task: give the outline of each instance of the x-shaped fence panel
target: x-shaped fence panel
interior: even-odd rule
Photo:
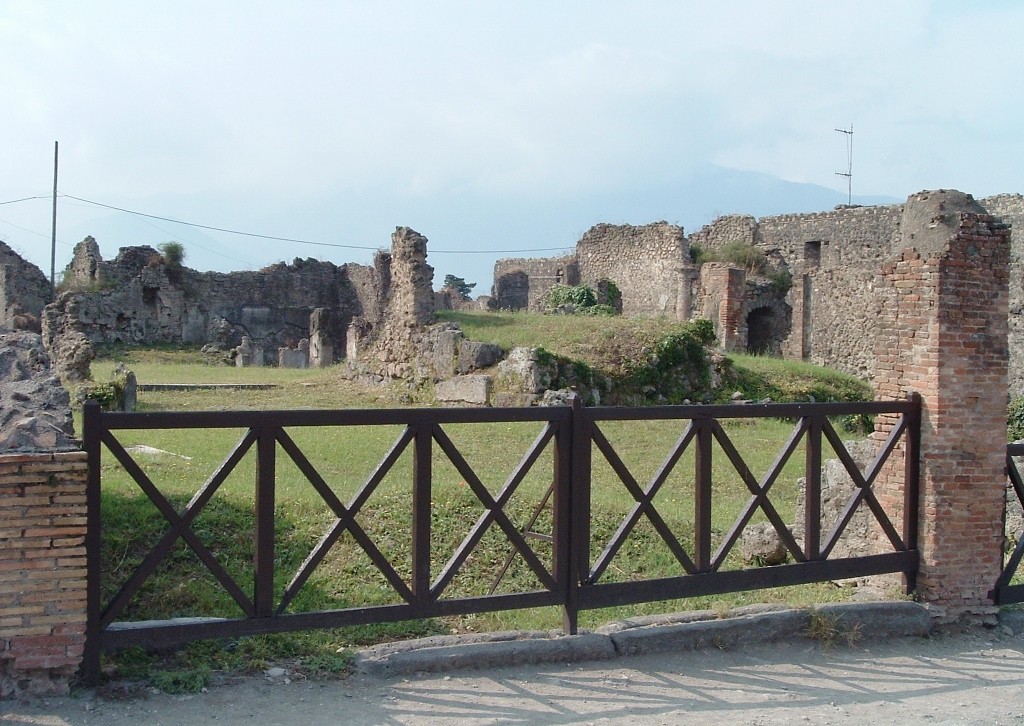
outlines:
[[[567,632],[576,632],[578,613],[585,609],[902,571],[911,586],[917,566],[915,517],[905,515],[901,534],[872,489],[898,449],[904,458],[904,512],[916,512],[920,400],[847,404],[798,404],[632,408],[583,408],[576,396],[568,407],[510,409],[424,409],[106,414],[91,402],[84,409],[84,439],[89,461],[87,550],[88,572],[88,618],[84,672],[88,678],[98,676],[100,651],[136,644],[167,646],[194,640],[545,606],[559,606]],[[179,512],[114,432],[135,429],[238,429],[242,436]],[[167,524],[109,602],[103,603],[102,523],[100,517],[103,450],[112,455]],[[178,543],[184,542],[241,611],[242,618],[226,618],[222,613],[165,621],[123,622],[129,604]],[[196,520],[245,459],[254,460],[252,590],[249,594],[196,532]],[[343,538],[367,556],[396,601],[309,612],[296,610],[297,597]],[[320,536],[283,586],[275,589],[275,571],[280,568],[275,530],[280,451],[324,504],[328,519]],[[395,426],[399,433],[358,487],[343,501],[337,463],[316,461],[293,433],[303,428]],[[484,480],[499,481],[490,470],[485,478],[453,440],[448,425],[535,423],[539,431],[499,485],[489,489]],[[605,432],[606,421],[647,421],[679,426],[682,431],[649,478],[638,477]],[[435,492],[435,460],[457,472],[481,512],[464,522],[443,565],[434,558],[432,520],[445,504]],[[643,576],[624,582],[607,582],[606,573],[640,523],[647,522],[671,553],[679,572],[661,577]],[[764,475],[756,477],[722,422],[731,418],[772,418],[794,420],[794,427]],[[395,555],[366,524],[367,506],[376,501],[386,480],[401,486],[408,496],[410,548]],[[768,568],[729,569],[724,566],[746,527],[759,512],[770,523],[795,562]],[[606,542],[591,542],[594,461],[606,462],[631,503]],[[849,415],[886,415],[892,424],[872,463],[861,472],[828,418]],[[749,496],[716,548],[712,548],[713,451],[716,445]],[[786,465],[801,446],[805,452],[806,502],[802,542],[784,521],[771,497]],[[824,443],[829,445],[854,483],[853,492],[827,534],[821,526],[821,472]],[[507,559],[485,595],[461,595],[453,585],[486,538],[507,546]],[[829,559],[855,513],[867,507],[893,551],[861,557]],[[693,456],[693,541],[674,531],[658,494],[680,483],[681,460]],[[524,525],[517,525],[509,509],[514,497],[521,502],[526,480],[551,483]],[[519,582],[510,592],[496,592],[496,585],[516,557],[537,583],[532,589]],[[551,508],[550,531],[532,531],[544,509]],[[550,546],[550,565],[529,540]],[[1020,544],[1010,559],[1014,569],[1024,555]],[[1011,474],[1018,495],[1024,498],[1024,485]],[[498,437],[489,445],[509,449]],[[591,545],[601,548],[591,563]],[[396,555],[409,565],[397,567]]]
[[[878,403],[858,404],[856,413],[888,413],[894,421],[871,462],[862,472],[829,419],[844,412],[838,404],[677,407],[644,409],[643,420],[657,419],[684,424],[683,432],[648,482],[642,486],[601,428],[605,422],[638,420],[642,417],[633,409],[583,409],[585,435],[634,502],[592,563],[580,546],[575,551],[581,576],[579,601],[584,608],[684,597],[889,572],[904,572],[911,585],[916,567],[916,526],[907,520],[900,534],[872,488],[901,445],[906,511],[916,511],[916,469],[919,398],[887,409]],[[622,582],[606,582],[602,578],[641,520],[646,520],[671,553],[681,572],[657,577],[645,576]],[[756,477],[721,422],[732,418],[764,418],[795,419],[795,426],[762,478]],[[757,569],[723,571],[723,566],[753,518],[760,510],[793,560],[793,564]],[[717,548],[712,548],[713,452],[716,446],[751,496],[730,527],[726,529]],[[692,546],[688,551],[681,536],[667,524],[656,498],[687,452],[692,452],[693,476],[677,475],[691,490],[694,528]],[[801,444],[805,454],[803,543],[799,541],[768,495]],[[865,508],[893,551],[861,558],[828,559],[856,513]],[[826,441],[853,483],[853,491],[827,533],[821,530],[822,467]],[[582,536],[589,540],[589,518],[580,517]],[[592,462],[586,463],[586,487],[593,486]],[[589,503],[593,496],[587,491],[573,501]]]

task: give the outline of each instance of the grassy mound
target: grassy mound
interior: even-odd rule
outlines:
[[[681,403],[683,398],[703,399],[681,389],[672,395],[672,378],[664,376],[668,369],[666,351],[673,341],[682,344],[675,352],[687,351],[691,338],[702,339],[702,332],[694,332],[694,323],[645,318],[560,316],[521,312],[446,312],[439,314],[442,319],[458,323],[468,338],[500,344],[506,350],[517,346],[542,348],[565,363],[575,363],[579,369],[592,370],[613,380],[622,395],[608,402],[637,404],[649,397],[635,395],[646,388],[664,394],[669,403]],[[712,397],[717,401],[725,401],[737,390],[750,400],[770,399],[775,402],[815,401],[822,402],[871,400],[872,392],[869,384],[848,374],[802,362],[755,356],[730,354],[722,366],[722,382]],[[694,351],[690,350],[681,363],[692,366],[698,365]]]

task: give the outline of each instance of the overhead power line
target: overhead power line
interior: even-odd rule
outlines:
[[[41,199],[50,199],[52,195],[37,195],[8,201],[0,202],[0,205],[4,205],[27,201]]]
[[[336,248],[375,251],[380,246],[372,247],[315,241],[249,232],[202,224],[151,214],[94,201],[68,194],[61,194],[60,196],[89,204],[137,216],[213,231],[253,238],[307,245]],[[545,252],[565,250],[566,246],[559,247],[515,249],[511,250],[458,250],[430,249],[431,253],[474,254],[509,254],[529,252]]]

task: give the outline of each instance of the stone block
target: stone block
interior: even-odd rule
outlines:
[[[306,351],[300,349],[280,348],[278,351],[278,361],[279,367],[283,368],[304,369],[309,367],[309,357]]]
[[[498,362],[502,355],[502,349],[496,344],[476,341],[464,340],[459,347],[458,360],[458,372],[463,375],[478,369],[490,366]]]
[[[492,382],[490,376],[482,375],[455,376],[435,384],[435,396],[438,401],[446,403],[463,403],[475,405],[488,405],[491,391]]]
[[[433,348],[433,368],[436,376],[440,378],[449,378],[455,371],[455,363],[457,352],[462,335],[461,331],[454,329],[439,330]]]

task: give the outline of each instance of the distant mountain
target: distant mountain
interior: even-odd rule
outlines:
[[[114,212],[62,231],[65,240],[95,236],[105,257],[112,257],[121,246],[178,241],[185,245],[187,266],[202,270],[256,269],[277,261],[303,257],[369,264],[375,249],[390,247],[390,234],[396,226],[410,226],[430,238],[429,254],[437,285],[449,273],[477,283],[477,293],[488,292],[495,260],[506,257],[545,257],[572,250],[580,236],[597,222],[641,224],[662,220],[682,225],[689,234],[722,214],[750,214],[757,216],[829,210],[847,201],[845,194],[819,185],[789,182],[766,174],[706,166],[693,173],[680,173],[675,180],[614,189],[598,194],[584,194],[497,196],[457,190],[421,197],[402,196],[379,188],[285,201],[241,195],[169,196],[144,200],[99,200],[152,214],[260,234],[324,243],[328,246],[245,237]],[[879,196],[856,196],[854,204],[898,204],[902,199]]]

